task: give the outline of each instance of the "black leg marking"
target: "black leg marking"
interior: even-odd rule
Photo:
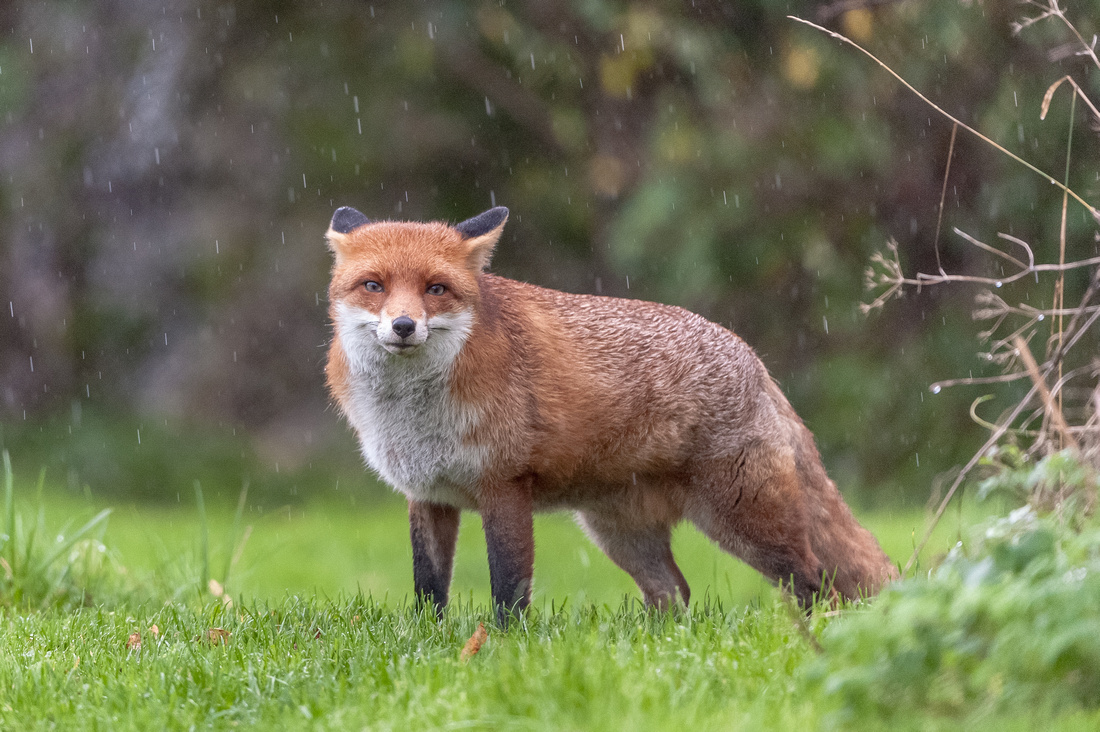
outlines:
[[[481,509],[487,545],[492,595],[501,627],[506,627],[511,616],[521,614],[529,604],[533,572],[534,546],[531,489],[528,481],[504,485],[484,502]]]
[[[459,509],[450,506],[410,500],[409,505],[410,533],[413,557],[414,591],[418,602],[430,602],[434,605],[437,616],[442,616],[443,608],[447,605],[460,518]]]

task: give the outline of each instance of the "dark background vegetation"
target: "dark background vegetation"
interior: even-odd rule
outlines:
[[[1097,84],[1078,57],[1057,52],[1068,39],[1049,21],[1013,36],[1010,25],[1029,11],[1016,3],[943,0],[867,3],[561,0],[326,2],[104,0],[100,2],[7,2],[0,7],[0,440],[27,470],[41,466],[76,489],[176,498],[195,478],[282,495],[366,484],[351,436],[327,402],[322,380],[329,257],[321,238],[335,206],[352,204],[373,218],[462,220],[498,203],[513,213],[492,265],[497,273],[559,289],[651,299],[682,305],[733,328],[755,347],[816,435],[830,472],[854,501],[924,500],[936,475],[967,458],[984,438],[966,410],[981,388],[927,392],[935,379],[982,373],[968,289],[918,292],[867,317],[858,311],[870,254],[896,238],[907,270],[934,271],[937,218],[951,125],[857,51],[786,17],[789,13],[820,22],[860,42],[958,118],[1059,177],[1064,169],[1068,104],[1039,121],[1040,101],[1050,83],[1071,70],[1095,94]],[[955,225],[988,242],[1001,230],[1030,241],[1041,258],[1056,259],[1061,194],[1044,180],[960,131],[948,182],[941,251],[947,270],[996,276],[990,261],[950,232]],[[1095,201],[1096,136],[1078,123],[1071,186]],[[1093,227],[1077,210],[1069,217],[1070,258],[1094,255]],[[1050,304],[1050,292],[1023,287],[1017,300]],[[1091,38],[1093,19],[1074,16],[1079,29]]]

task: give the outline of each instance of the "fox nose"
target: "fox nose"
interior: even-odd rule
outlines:
[[[401,338],[406,338],[414,333],[416,329],[416,324],[410,317],[402,315],[392,321],[392,331]]]

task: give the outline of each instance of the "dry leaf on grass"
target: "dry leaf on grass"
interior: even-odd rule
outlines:
[[[138,631],[134,631],[129,636],[126,645],[128,649],[133,650],[140,649],[142,642],[140,633]]]
[[[467,661],[480,650],[487,639],[488,635],[483,623],[479,623],[478,627],[474,633],[467,641],[460,654],[460,660]]]
[[[201,640],[213,645],[219,645],[228,643],[230,632],[221,628],[210,628],[194,640],[198,641]]]

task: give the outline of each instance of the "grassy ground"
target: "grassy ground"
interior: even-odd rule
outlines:
[[[538,517],[535,605],[525,621],[504,631],[492,624],[484,546],[476,516],[464,518],[455,578],[455,598],[443,622],[419,615],[405,603],[412,576],[403,506],[394,499],[364,505],[363,496],[329,495],[294,506],[246,509],[233,539],[234,505],[226,499],[207,501],[205,521],[209,550],[203,553],[203,524],[191,500],[172,507],[117,503],[102,539],[129,580],[127,593],[102,595],[103,603],[80,609],[0,610],[0,729],[167,729],[204,728],[321,729],[878,729],[1096,729],[1100,716],[1075,708],[914,709],[912,717],[882,714],[848,706],[830,687],[835,668],[821,681],[824,660],[814,648],[823,628],[845,620],[819,610],[806,622],[756,576],[687,527],[675,536],[675,551],[695,592],[689,612],[652,616],[639,609],[631,580],[602,556],[565,515]],[[919,511],[862,515],[894,558],[904,562],[924,519]],[[62,517],[75,517],[75,526],[105,505],[94,498],[47,492],[40,501],[52,529]],[[199,589],[203,557],[217,580],[246,532],[248,537],[228,578],[229,603]],[[965,510],[942,523],[931,552],[950,547],[974,514]],[[478,654],[463,660],[460,651],[482,621],[490,631]],[[17,514],[39,505],[20,496]]]
[[[629,609],[586,608],[554,613],[534,611],[523,625],[499,631],[482,608],[455,607],[441,624],[406,609],[383,606],[357,596],[331,600],[291,598],[226,606],[217,601],[162,604],[0,616],[0,727],[7,729],[360,729],[591,730],[870,729],[975,730],[1096,729],[1100,714],[1039,708],[977,709],[961,714],[920,707],[887,718],[846,708],[806,671],[821,663],[782,603],[723,611],[696,606],[690,614],[655,616]],[[479,653],[464,661],[461,650],[481,620],[491,625]],[[828,621],[818,616],[815,630]]]
[[[330,494],[302,504],[246,509],[242,523],[249,533],[225,587],[232,595],[274,600],[288,593],[327,596],[358,592],[390,605],[401,602],[411,588],[411,561],[405,505],[397,497]],[[46,496],[48,515],[86,517],[105,507],[113,507],[103,542],[117,553],[120,564],[137,572],[154,572],[174,584],[183,573],[197,573],[201,522],[192,497],[182,497],[178,504],[124,503],[58,494]],[[566,513],[536,516],[536,560],[534,602],[550,606],[598,604],[616,607],[625,599],[639,596],[634,582],[595,547]],[[731,608],[774,598],[775,591],[759,574],[720,550],[690,525],[681,525],[674,536],[674,553],[692,589],[694,600]],[[454,574],[453,596],[477,604],[489,603],[486,551],[479,516],[464,513]],[[926,521],[922,511],[912,509],[860,514],[894,560],[904,564]],[[209,528],[212,575],[221,581],[220,570],[240,546],[230,547],[235,506],[227,500],[208,501],[206,515]],[[959,539],[962,526],[973,519],[974,511],[946,516],[926,554],[942,553]]]
[[[459,651],[485,614],[467,607],[454,612],[441,624],[407,611],[386,608],[358,597],[333,601],[293,599],[229,609],[215,603],[199,607],[186,604],[109,613],[97,610],[7,618],[0,644],[0,683],[5,690],[0,719],[5,729],[72,727],[124,729],[255,726],[267,729],[639,729],[803,727],[821,717],[808,701],[797,697],[796,667],[812,652],[781,614],[740,611],[679,619],[608,610],[533,615],[526,626],[502,633],[493,628],[480,653],[463,662]],[[140,648],[126,647],[134,632],[144,634]]]

